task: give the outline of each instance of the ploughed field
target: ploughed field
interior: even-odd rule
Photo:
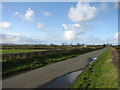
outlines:
[[[66,59],[74,57],[79,55],[82,54],[93,51],[98,50],[104,47],[102,46],[92,46],[86,47],[75,45],[70,46],[68,45],[3,45],[1,49],[2,49],[2,72],[3,78],[7,78],[6,77],[21,73],[22,72],[26,71],[31,70],[42,67],[46,65],[54,63],[59,61],[66,60]]]

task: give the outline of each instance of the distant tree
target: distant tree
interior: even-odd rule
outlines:
[[[63,45],[65,45],[65,43],[60,44]]]
[[[63,43],[60,45],[67,45],[67,43]]]
[[[103,44],[104,48],[106,45],[107,44]]]
[[[53,46],[55,44],[51,43],[50,45]]]
[[[80,46],[80,43],[75,44],[78,46]]]

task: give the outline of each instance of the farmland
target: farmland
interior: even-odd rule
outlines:
[[[38,50],[40,49],[37,50],[35,49],[3,49],[1,53],[5,54],[12,53],[22,53],[26,52],[39,51],[45,51],[45,49],[41,50],[43,49]]]
[[[2,50],[5,52],[3,53],[2,54],[2,66],[3,68],[2,73],[3,77],[9,76],[18,73],[31,70],[41,67],[42,67],[49,64],[64,60],[66,60],[66,59],[74,57],[78,55],[93,51],[103,48],[103,46],[91,46],[84,48],[86,47],[76,46],[65,46],[49,45],[44,45],[46,46],[40,45],[36,45],[38,46],[32,45],[26,45],[28,46],[23,45],[19,46],[21,45],[3,45]],[[11,49],[11,54],[10,52]],[[6,49],[6,53],[5,51]]]

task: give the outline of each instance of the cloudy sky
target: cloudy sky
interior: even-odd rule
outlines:
[[[117,3],[103,2],[96,2],[88,3],[90,2],[85,3],[81,2],[34,2],[9,2],[5,2],[0,5],[0,9],[2,9],[2,20],[0,23],[0,36],[2,36],[2,43],[6,43],[25,44],[48,44],[52,43],[57,44],[66,43],[70,44],[70,43],[74,44],[78,43],[91,44],[101,44],[108,43],[117,44],[118,34],[119,36],[118,29],[118,10]]]

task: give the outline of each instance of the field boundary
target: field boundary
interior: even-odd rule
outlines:
[[[118,86],[119,90],[120,90],[120,60],[119,62],[120,58],[120,52],[118,48],[118,50],[114,48],[111,48],[112,57],[112,61],[115,66],[115,67],[118,72]]]
[[[112,60],[113,63],[118,71],[120,72],[120,65],[119,58],[120,60],[119,53],[116,49],[111,47]]]

